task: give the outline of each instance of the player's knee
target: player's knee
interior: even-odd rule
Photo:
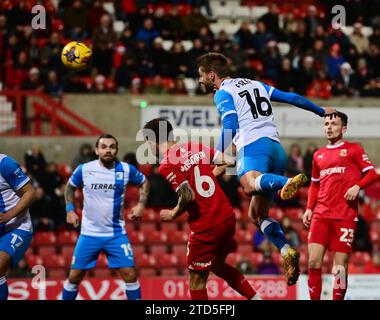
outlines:
[[[320,269],[322,265],[322,260],[315,257],[310,257],[308,261],[308,267],[312,269]]]
[[[73,273],[72,271],[69,275],[68,279],[70,283],[79,285],[82,280],[84,276],[84,274],[80,273]]]
[[[206,274],[195,272],[190,272],[190,281],[189,285],[191,290],[201,290],[206,288],[207,278],[205,275]]]
[[[136,282],[137,280],[137,273],[135,268],[127,268],[123,269],[121,273],[122,273],[123,278],[125,282]]]

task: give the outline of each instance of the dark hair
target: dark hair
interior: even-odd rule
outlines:
[[[231,71],[230,66],[228,60],[223,54],[212,52],[205,54],[197,58],[197,63],[198,67],[202,68],[203,71],[207,73],[211,71],[214,71],[217,75],[218,77],[222,78],[231,75]]]
[[[113,135],[106,133],[105,133],[101,135],[97,138],[95,145],[96,148],[98,148],[100,140],[104,138],[107,139],[114,139],[116,143],[116,147],[118,148],[118,141]]]
[[[347,126],[348,122],[348,117],[345,113],[338,111],[335,112],[331,114],[325,115],[325,117],[331,116],[330,117],[330,118],[334,116],[335,117],[339,117],[341,119],[343,126]]]
[[[173,128],[171,124],[167,119],[163,118],[155,118],[146,123],[143,129],[143,133],[146,140],[148,140],[152,141],[152,140],[157,143],[165,142],[174,140],[173,135]]]

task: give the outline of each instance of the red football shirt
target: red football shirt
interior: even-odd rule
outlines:
[[[320,186],[318,194],[317,202],[313,212],[320,215],[324,218],[343,220],[357,220],[358,205],[358,201],[347,201],[344,196],[348,189],[360,181],[364,172],[374,168],[364,150],[359,144],[344,141],[337,145],[329,145],[316,151],[313,158],[312,175],[312,181],[320,182]]]
[[[191,231],[197,233],[206,230],[223,222],[235,214],[234,213],[229,201],[213,175],[211,162],[214,156],[214,151],[203,145],[192,143],[175,145],[169,149],[160,165],[159,170],[160,174],[169,182],[176,192],[180,186],[186,182],[188,182],[195,193],[195,200],[190,203],[187,209],[189,215],[188,220]]]

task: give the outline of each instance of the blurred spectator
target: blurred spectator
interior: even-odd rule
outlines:
[[[290,45],[294,48],[297,48],[298,52],[302,55],[306,54],[312,47],[313,44],[312,39],[308,33],[307,27],[305,22],[303,20],[299,20],[297,24],[297,28],[296,31],[291,34],[289,40]]]
[[[290,146],[290,151],[288,157],[288,161],[287,174],[291,176],[294,176],[304,171],[304,167],[302,154],[300,145],[296,143]]]
[[[41,150],[39,145],[32,145],[31,149],[27,150],[27,151],[24,156],[25,167],[26,167],[28,174],[32,175],[37,181],[37,182],[41,183],[42,180],[45,174],[45,169],[47,164],[44,156]]]
[[[107,91],[105,84],[106,79],[104,75],[100,74],[99,74],[95,77],[94,82],[94,84],[91,89],[91,92],[94,93],[106,93]]]
[[[278,48],[277,43],[274,41],[269,41],[267,45],[267,48],[265,49],[263,59],[262,59],[264,67],[264,77],[270,79],[274,81],[277,81],[278,75],[278,71],[280,70],[281,64],[281,55]]]
[[[198,38],[195,38],[193,42],[193,47],[187,52],[188,64],[188,69],[189,67],[188,73],[189,77],[196,78],[198,78],[199,74],[198,73],[198,67],[196,61],[197,58],[205,53],[205,50],[204,50],[202,41]]]
[[[239,29],[235,34],[234,36],[235,40],[239,43],[240,47],[244,50],[249,49],[254,47],[253,37],[253,33],[251,32],[249,22],[247,21],[243,21]],[[263,50],[264,49],[264,45],[262,45]]]
[[[138,72],[136,63],[133,57],[128,55],[125,55],[120,66],[116,71],[115,80],[116,80],[117,90],[119,93],[123,93],[127,91],[127,90],[131,88],[132,78],[137,76]]]
[[[292,227],[290,218],[286,216],[282,218],[281,225],[285,234],[285,236],[290,246],[297,248],[300,246],[300,239],[297,231]]]
[[[92,146],[90,144],[86,143],[85,143],[81,145],[78,153],[74,158],[72,161],[71,165],[73,169],[75,169],[81,164],[82,164],[95,160],[96,157]]]
[[[44,91],[44,86],[41,79],[40,78],[40,73],[39,69],[34,67],[35,68],[30,69],[28,78],[22,85],[22,89],[25,90],[35,90],[40,92]]]
[[[359,54],[362,54],[368,51],[369,47],[369,41],[367,37],[363,34],[362,29],[362,24],[359,22],[355,22],[354,27],[353,34],[349,37],[351,42],[356,48]]]
[[[158,170],[158,166],[154,166],[152,174],[147,177],[150,183],[150,190],[147,202],[147,207],[159,208],[163,208],[174,207],[177,202],[177,196],[175,192],[171,188],[168,182],[160,175]]]
[[[308,55],[309,56],[305,56],[302,60],[302,64],[299,69],[297,75],[296,79],[297,83],[297,93],[302,94],[300,95],[305,95],[306,92],[309,85],[313,83],[317,76],[316,70],[314,66],[314,58]]]
[[[370,79],[368,83],[363,87],[362,94],[363,97],[379,97],[380,95],[380,78],[376,79]]]
[[[197,37],[202,27],[208,27],[208,19],[202,14],[200,9],[198,6],[194,6],[191,10],[190,14],[187,15],[183,17],[183,21],[185,33],[187,38],[193,39]]]
[[[358,90],[360,93],[362,96],[362,92],[365,85],[369,82],[370,78],[370,74],[368,69],[366,60],[364,58],[360,58],[357,63],[357,67],[356,70],[357,70],[353,76],[355,80],[354,81]]]
[[[276,36],[277,40],[281,38],[281,31],[279,25],[279,9],[277,4],[276,3],[272,3],[269,7],[269,12],[263,15],[259,20],[265,24],[267,30],[271,33]]]
[[[164,21],[164,27],[167,31],[168,36],[165,38],[173,40],[178,40],[183,38],[185,29],[183,20],[181,16],[179,15],[178,8],[176,5],[172,5],[174,6],[171,6],[169,14],[165,16]]]
[[[133,50],[133,56],[135,61],[139,63],[136,64],[137,74],[141,77],[152,77],[154,74],[154,66],[152,60],[152,54],[151,50],[146,43],[142,40],[138,40],[134,49]]]
[[[256,272],[256,270],[249,258],[242,256],[240,260],[238,262],[236,266],[239,271],[243,274],[255,274]]]
[[[62,63],[61,58],[62,43],[61,34],[57,32],[53,32],[50,37],[48,42],[44,46],[42,50],[41,56],[46,57],[48,60],[48,64],[49,68],[53,68],[57,70],[61,70]]]
[[[369,51],[368,52],[365,56],[366,61],[372,72],[372,76],[375,77],[380,77],[380,47],[376,46],[376,45],[371,43],[369,47]]]
[[[61,96],[63,92],[63,86],[58,80],[56,71],[52,70],[48,73],[48,78],[46,83],[45,86],[45,92],[51,95],[56,96]]]
[[[339,76],[340,72],[340,67],[345,61],[341,54],[340,53],[340,47],[338,44],[334,44],[330,49],[330,53],[327,59],[328,73],[331,80],[335,79]]]
[[[246,61],[245,59],[243,66],[242,65],[239,69],[238,67],[236,74],[238,75],[238,77],[250,79],[255,79],[256,74],[255,73],[251,65],[251,61],[247,59]],[[277,87],[280,89],[278,86]]]
[[[64,91],[68,93],[85,93],[88,91],[86,86],[84,82],[83,83],[79,75],[80,74],[74,74],[66,80],[66,82],[64,85]]]
[[[354,96],[356,92],[355,89],[355,80],[351,66],[348,62],[344,62],[340,67],[340,73],[336,78],[336,79],[332,81],[332,91],[333,95],[338,96]]]
[[[170,59],[171,63],[170,65],[171,71],[171,76],[174,77],[179,75],[183,75],[184,76],[187,74],[188,70],[188,65],[187,67],[188,62],[186,53],[183,44],[179,42],[177,42],[173,44],[171,51],[171,55]]]
[[[280,274],[280,271],[278,267],[273,261],[270,251],[264,254],[264,257],[263,262],[258,265],[257,270],[257,274],[264,275],[275,275]]]
[[[168,92],[172,94],[181,95],[187,95],[188,93],[188,92],[185,85],[184,78],[183,76],[178,76],[174,81],[174,86]]]
[[[147,94],[164,94],[168,93],[168,89],[164,87],[162,81],[162,77],[159,75],[155,75],[157,76],[154,76],[150,83],[145,87],[144,93]]]
[[[86,31],[87,25],[87,10],[83,4],[81,0],[75,0],[70,7],[65,10],[63,19],[65,27],[66,36],[71,39],[74,29],[76,34]]]
[[[322,24],[322,20],[318,17],[318,10],[315,5],[309,5],[307,9],[307,15],[304,19],[305,24],[307,33],[310,37],[314,37],[316,33],[318,26]]]
[[[359,214],[358,217],[353,245],[353,250],[356,251],[364,251],[371,252],[372,248],[372,246],[369,235],[369,228],[365,220],[362,216],[363,215]]]
[[[139,30],[138,31],[136,35],[136,39],[144,41],[148,48],[151,48],[154,39],[159,36],[159,32],[154,28],[154,23],[152,19],[148,18],[144,20],[144,22],[143,27]]]
[[[113,49],[116,42],[117,37],[115,31],[113,30],[112,19],[108,14],[104,14],[100,20],[100,25],[93,33],[92,41],[93,47],[93,57],[94,55],[93,64],[97,69],[99,73],[105,76],[109,76],[112,70],[113,56]]]
[[[163,47],[163,39],[160,37],[158,37],[154,39],[151,57],[151,60],[153,64],[154,72],[159,75],[162,76],[167,76],[171,73],[168,70],[170,66],[170,53],[167,52]]]
[[[380,252],[373,252],[372,257],[372,259],[366,263],[364,267],[363,272],[367,274],[380,274]]]
[[[88,30],[90,33],[94,30],[100,26],[100,21],[102,16],[108,13],[104,10],[103,5],[103,1],[99,0],[95,0],[92,5],[90,9],[88,10],[87,17]],[[134,1],[129,1],[132,2]]]
[[[335,46],[341,50],[343,55],[347,53],[348,50],[351,45],[351,43],[349,39],[342,31],[340,27],[339,27],[332,30],[326,39],[326,45],[331,48]]]
[[[236,176],[225,174],[217,178],[218,182],[225,194],[228,198],[231,204],[234,208],[241,208],[241,201],[242,203],[239,193],[239,188],[240,184]]]
[[[139,167],[138,160],[137,162],[136,154],[133,152],[130,152],[126,153],[123,157],[123,161],[128,163],[136,167],[137,168]]]
[[[44,191],[42,187],[38,186],[39,187],[35,187],[35,200],[30,208],[30,213],[32,218],[33,228],[35,232],[40,230],[47,231],[54,231],[55,225],[51,215],[54,215],[54,212],[51,212],[48,207]]]
[[[19,260],[16,267],[12,268],[7,276],[9,278],[22,278],[20,279],[27,278],[31,278],[35,275],[30,271],[33,266],[28,266],[27,262],[26,262],[25,258],[23,258]]]
[[[266,28],[265,24],[261,21],[260,20],[257,24],[257,31],[254,33],[253,38],[253,46],[259,54],[262,54],[267,46],[268,42],[272,40],[276,40],[273,34],[270,33]]]
[[[370,43],[376,45],[379,49],[380,47],[380,25],[375,26],[373,27],[373,31],[372,35],[369,36],[369,41]]]
[[[141,78],[136,77],[132,79],[131,86],[130,93],[134,95],[138,95],[143,93],[143,86]]]
[[[309,181],[311,180],[312,168],[313,157],[315,152],[319,148],[313,143],[309,143],[307,147],[306,151],[303,158],[303,163],[304,171],[306,175],[309,179]]]
[[[297,86],[295,82],[296,80],[296,73],[293,69],[289,58],[284,58],[281,63],[281,68],[278,77],[277,86],[276,86],[279,90],[286,91],[294,92],[295,91],[295,87]]]

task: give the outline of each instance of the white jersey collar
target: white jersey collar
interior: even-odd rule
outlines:
[[[339,147],[345,144],[345,141],[342,141],[341,143],[334,145],[330,145],[330,144],[326,146],[328,149],[334,149]]]

